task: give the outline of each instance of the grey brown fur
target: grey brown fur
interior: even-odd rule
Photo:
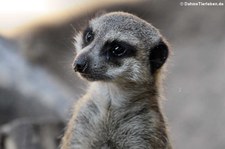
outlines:
[[[165,41],[157,29],[145,21],[133,15],[122,12],[112,12],[98,17],[91,20],[88,26],[93,31],[86,33],[79,33],[76,37],[76,55],[74,63],[74,67],[81,77],[90,81],[89,89],[85,95],[77,101],[74,107],[73,113],[62,141],[61,149],[171,149],[171,147],[167,133],[166,126],[160,107],[159,101],[161,96],[160,89],[161,75],[165,61],[168,55],[168,50]]]

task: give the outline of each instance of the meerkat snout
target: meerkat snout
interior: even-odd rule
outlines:
[[[84,55],[80,56],[77,58],[76,59],[74,62],[73,67],[74,71],[77,72],[84,73],[88,65],[88,62],[86,56],[82,56]]]

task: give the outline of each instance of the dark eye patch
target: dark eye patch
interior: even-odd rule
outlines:
[[[101,51],[100,54],[101,55],[105,56],[107,60],[121,59],[122,58],[131,57],[136,55],[136,48],[128,43],[127,42],[114,40],[115,41],[107,41],[104,46],[103,46]]]
[[[92,28],[89,27],[85,29],[83,33],[83,47],[84,47],[88,45],[93,41],[94,37],[94,33],[92,29]]]

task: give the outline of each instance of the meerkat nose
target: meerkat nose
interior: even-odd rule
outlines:
[[[74,63],[73,67],[75,72],[80,72],[80,73],[84,72],[87,67],[87,61],[85,59],[79,58],[81,59],[77,59]]]

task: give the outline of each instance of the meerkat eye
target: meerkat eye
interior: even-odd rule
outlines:
[[[87,28],[84,32],[84,38],[83,36],[84,44],[87,45],[92,41],[93,41],[94,37],[94,34],[91,28]]]
[[[121,58],[134,56],[136,53],[136,47],[131,45],[128,43],[127,42],[114,40],[115,41],[107,41],[104,46],[103,46],[101,51],[100,53],[101,55],[105,55],[107,58],[107,60],[112,60],[111,57],[114,58]]]
[[[92,41],[94,37],[93,33],[94,32],[91,31],[87,32],[87,33],[85,37],[86,42],[88,42],[88,43]]]
[[[125,54],[127,50],[126,49],[126,48],[118,44],[114,44],[112,47],[111,52],[113,55],[119,57]]]

